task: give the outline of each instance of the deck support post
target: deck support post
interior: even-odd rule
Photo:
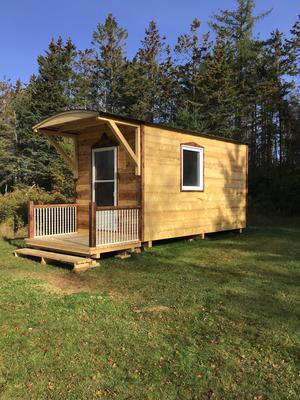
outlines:
[[[41,262],[40,260],[41,265],[47,265],[47,259],[46,259],[43,257],[41,257]]]
[[[29,239],[34,238],[34,210],[33,203],[31,200],[28,204],[28,237]]]
[[[93,247],[92,248],[96,247],[96,203],[94,202],[90,202],[89,205],[89,247]]]
[[[147,242],[143,242],[142,245],[144,250],[148,248],[152,248],[152,241],[145,241]]]

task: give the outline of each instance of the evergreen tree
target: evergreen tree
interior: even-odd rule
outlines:
[[[232,118],[235,108],[234,104],[235,98],[235,88],[234,77],[230,62],[227,55],[223,41],[219,38],[212,51],[204,58],[201,73],[197,82],[197,90],[199,98],[199,119],[205,132],[214,134],[220,136],[233,137],[232,122]]]
[[[126,43],[127,31],[119,26],[113,14],[109,14],[106,19],[104,24],[98,24],[96,29],[93,34],[93,50],[91,64],[92,64],[91,85],[91,98],[93,99],[92,108],[115,113],[121,113],[122,93],[122,87],[121,85],[125,62],[124,49]]]
[[[253,30],[256,22],[269,14],[271,10],[254,17],[254,0],[237,0],[237,7],[234,11],[225,10],[221,10],[219,14],[215,14],[210,24],[217,35],[225,44],[228,56],[232,63],[231,67],[234,75],[234,80],[233,84],[236,91],[235,100],[234,98],[235,110],[233,116],[233,124],[232,128],[233,134],[236,139],[249,141],[252,134],[252,116],[255,112],[256,74],[256,69],[255,65],[260,53],[261,47],[261,43],[253,40]]]
[[[15,185],[16,155],[15,149],[16,145],[16,117],[14,107],[15,91],[11,84],[4,81],[0,81],[0,162],[1,166],[0,171],[0,191],[3,193],[11,189]]]
[[[82,51],[80,49],[74,62],[74,97],[76,108],[81,109],[87,110],[95,108],[96,101],[93,97],[94,91],[92,90],[94,62],[92,49],[86,49]]]
[[[269,12],[254,16],[254,0],[237,0],[237,7],[233,10],[223,10],[214,16],[210,24],[217,36],[213,44],[208,35],[199,36],[200,22],[196,18],[192,23],[189,32],[180,36],[173,53],[159,32],[155,22],[151,21],[145,32],[145,37],[135,57],[131,60],[125,58],[126,30],[121,27],[110,13],[103,24],[98,24],[93,36],[92,48],[78,52],[71,40],[52,40],[45,54],[38,58],[38,74],[32,76],[28,85],[23,86],[19,81],[14,86],[0,81],[0,191],[12,190],[15,186],[36,184],[50,191],[62,191],[69,196],[72,191],[72,174],[62,159],[44,137],[32,132],[32,126],[51,114],[73,108],[95,109],[124,114],[149,121],[159,122],[246,141],[250,144],[250,193],[261,204],[271,211],[292,213],[299,210],[300,192],[300,134],[299,51],[300,47],[299,16],[291,30],[291,34],[287,39],[276,29],[265,41],[253,38],[254,24]],[[63,138],[61,142],[67,152],[72,153],[72,143]]]
[[[286,48],[286,52],[290,54],[289,55],[293,64],[293,70],[291,71],[291,75],[298,76],[300,73],[300,13],[297,20],[291,30],[291,38],[287,39],[286,40],[285,44]]]
[[[69,39],[65,45],[60,37],[56,42],[52,40],[45,55],[38,57],[39,70],[37,76],[32,76],[28,86],[21,91],[15,104],[17,123],[17,131],[18,139],[16,151],[20,163],[18,170],[17,183],[20,183],[29,185],[36,184],[49,190],[53,190],[61,185],[61,176],[65,177],[65,190],[70,192],[72,189],[71,178],[71,172],[64,162],[61,158],[45,138],[32,132],[32,126],[46,117],[54,113],[74,107],[75,103],[73,88],[74,76],[73,65],[76,54],[74,44]],[[63,140],[67,147],[70,147],[66,140]],[[57,179],[60,183],[55,183]]]
[[[201,105],[201,101],[198,90],[202,72],[203,61],[210,48],[209,38],[208,34],[204,35],[202,42],[199,36],[200,21],[196,19],[192,22],[189,34],[184,34],[179,37],[175,50],[177,57],[178,70],[177,71],[178,81],[180,85],[180,90],[178,98],[176,122],[179,126],[200,131],[205,131],[205,126],[200,111]]]
[[[170,46],[167,46],[165,52],[165,56],[164,60],[160,63],[159,85],[159,89],[158,110],[159,115],[158,120],[162,123],[170,125],[174,125],[176,116],[176,109],[177,101],[180,91],[180,87],[178,83],[177,76],[177,71],[176,66],[172,57]]]
[[[152,20],[145,32],[145,37],[142,42],[142,46],[138,51],[131,65],[131,75],[132,77],[127,88],[128,93],[136,93],[132,99],[132,103],[129,108],[131,115],[134,115],[138,118],[152,122],[160,120],[160,115],[159,106],[162,92],[161,83],[162,76],[161,65],[164,48],[164,39],[160,35],[156,23]]]
[[[256,117],[261,125],[260,134],[258,138],[260,145],[260,154],[256,154],[256,165],[260,164],[266,174],[272,165],[278,163],[281,165],[283,160],[283,137],[284,111],[286,104],[286,99],[293,87],[293,83],[284,78],[291,70],[291,60],[286,52],[282,38],[282,34],[276,29],[264,44],[263,49],[263,53],[259,63],[260,73],[257,79],[257,102],[259,105],[259,113]]]

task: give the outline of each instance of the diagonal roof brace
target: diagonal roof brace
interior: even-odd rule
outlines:
[[[52,137],[45,132],[45,136],[47,137],[49,141],[61,155],[63,158],[73,171],[74,173],[74,178],[76,179],[78,176],[78,168],[75,161],[69,156],[58,142]]]
[[[115,122],[111,120],[106,121],[113,132],[116,138],[119,143],[124,149],[130,158],[137,167],[139,166],[139,161],[137,156],[134,152],[130,146],[119,128]],[[102,117],[98,117],[99,119]]]

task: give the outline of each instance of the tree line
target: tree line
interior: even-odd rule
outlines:
[[[145,31],[145,35],[135,56],[130,59],[126,56],[126,42],[128,34],[111,13],[103,23],[99,23],[93,33],[90,48],[79,50],[70,38],[65,41],[60,37],[56,40],[52,39],[45,53],[37,58],[38,72],[30,77],[29,83],[0,81],[0,192],[4,194],[20,187],[36,185],[50,192],[61,192],[71,195],[73,186],[71,172],[55,151],[44,138],[32,133],[32,126],[43,118],[60,111],[74,109],[100,110],[136,118],[234,139],[249,143],[250,148],[249,171],[249,186],[251,203],[261,211],[290,215],[300,213],[300,103],[299,80],[300,16],[295,16],[295,23],[286,37],[277,28],[264,40],[254,35],[255,24],[269,14],[270,10],[260,15],[254,15],[254,0],[237,0],[235,10],[221,10],[209,21],[210,33],[200,34],[201,23],[197,18],[193,20],[188,31],[179,36],[176,45],[172,48],[160,33],[155,21],[151,21]],[[63,145],[71,153],[71,145],[67,139],[62,139]]]

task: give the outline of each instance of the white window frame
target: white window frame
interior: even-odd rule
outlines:
[[[117,149],[116,145],[111,147],[107,147],[92,149],[92,189],[93,187],[92,194],[92,201],[95,202],[95,183],[112,182],[114,183],[114,206],[118,205],[117,204],[117,189],[118,191],[117,184],[118,184],[117,179]],[[97,180],[95,179],[96,175],[95,166],[95,153],[100,152],[107,151],[109,150],[113,150],[114,152],[114,179],[112,180]]]
[[[204,189],[204,149],[203,147],[199,147],[188,145],[181,145],[181,190],[184,191],[203,191]],[[183,175],[184,159],[183,154],[184,150],[192,151],[200,153],[199,154],[199,172],[198,170],[199,176],[199,185],[195,186],[187,186],[183,184]]]

